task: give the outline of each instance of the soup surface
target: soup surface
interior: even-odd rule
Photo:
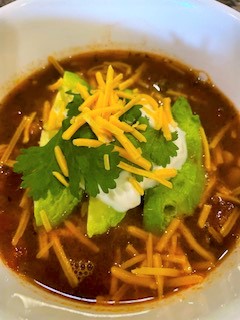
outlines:
[[[229,101],[210,81],[205,75],[164,57],[134,52],[111,52],[85,53],[57,62],[51,57],[49,65],[33,74],[17,86],[0,104],[1,165],[0,186],[0,250],[2,258],[10,268],[45,289],[76,300],[110,304],[161,299],[177,291],[202,282],[209,271],[219,264],[223,256],[232,248],[239,236],[237,222],[239,217],[240,167],[239,117],[237,112]],[[125,191],[115,207],[108,196],[111,189],[115,190],[115,182],[122,171],[127,177]],[[54,142],[60,130],[64,137],[58,144]],[[161,197],[167,198],[161,212]],[[180,164],[170,162],[176,158],[181,157]],[[188,116],[181,115],[180,110],[187,110]],[[71,147],[79,155],[70,154]],[[47,188],[49,184],[52,193],[50,197]],[[33,150],[26,153],[22,149]],[[61,205],[65,208],[61,213]]]

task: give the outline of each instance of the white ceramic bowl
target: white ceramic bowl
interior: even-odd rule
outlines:
[[[51,54],[58,58],[83,51],[99,49],[121,48],[155,52],[172,56],[195,68],[207,71],[215,84],[240,108],[240,14],[231,9],[212,0],[123,0],[119,1],[107,0],[19,0],[0,9],[0,100],[15,83],[25,75],[46,63],[47,56]],[[178,320],[229,319],[236,320],[240,318],[240,253],[238,246],[235,251],[229,255],[222,265],[213,272],[200,287],[190,289],[169,298],[162,302],[134,307],[117,308],[106,310],[71,303],[46,293],[22,280],[0,263],[0,319],[9,320],[26,319],[30,320],[51,319],[79,320],[98,317],[107,318],[142,320],[151,319]]]

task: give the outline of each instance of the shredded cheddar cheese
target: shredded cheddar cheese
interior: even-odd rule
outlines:
[[[49,118],[51,107],[51,105],[49,101],[47,99],[44,103],[43,108],[42,118],[43,124],[44,125],[46,124]]]
[[[25,231],[29,221],[31,215],[30,204],[29,206],[28,190],[26,190],[23,195],[22,197],[19,205],[22,210],[21,216],[19,222],[17,229],[12,239],[12,245],[16,247],[19,241],[23,235]]]
[[[28,121],[25,126],[23,134],[23,143],[25,144],[29,142],[30,138],[30,127],[36,115],[36,112],[32,112],[28,117]]]
[[[224,224],[220,230],[220,234],[224,237],[225,237],[230,233],[236,222],[239,219],[240,213],[238,208],[235,208],[230,215],[227,220]]]
[[[96,77],[97,83],[99,88],[104,89],[105,87],[105,81],[103,80],[103,76],[101,72],[99,71],[97,71],[95,75]]]
[[[165,113],[167,122],[171,124],[172,126],[176,127],[177,125],[173,118],[171,111],[171,99],[168,97],[163,99],[163,109]]]
[[[151,278],[147,276],[137,276],[131,272],[125,270],[119,267],[115,266],[111,268],[111,273],[117,278],[125,283],[127,283],[133,285],[137,285],[145,287],[152,289],[156,289],[157,287],[155,282],[154,279]]]
[[[40,250],[38,252],[36,256],[37,259],[47,259],[49,256],[49,249],[53,246],[53,242],[49,241],[51,242],[47,242],[45,245],[43,244],[39,246],[42,246]]]
[[[141,267],[132,270],[132,273],[139,275],[148,275],[161,276],[172,277],[176,277],[181,275],[181,271],[178,270],[173,268],[168,268],[158,267],[160,268],[152,267]]]
[[[167,279],[165,284],[166,284],[167,287],[175,287],[188,286],[201,283],[203,280],[204,279],[203,276],[195,274],[190,275],[184,276],[183,276],[170,279]]]
[[[127,137],[125,134],[121,133],[120,133],[116,135],[116,139],[119,141],[122,146],[127,152],[129,154],[130,158],[136,158],[138,161],[141,157],[141,152],[139,152],[139,151]]]
[[[139,253],[133,245],[129,243],[126,248],[126,251],[129,255],[134,256],[139,255]]]
[[[63,83],[63,78],[59,78],[56,82],[48,86],[48,89],[52,91],[58,90],[62,85]]]
[[[216,229],[210,226],[209,228],[208,226],[208,232],[210,233],[213,238],[214,239],[220,244],[222,244],[223,240],[223,236],[217,231],[216,230]]]
[[[39,250],[36,256],[37,259],[47,259],[49,256],[49,249],[51,248],[52,244],[52,243],[48,241],[48,235],[44,229],[43,228],[39,228],[38,232],[38,236]]]
[[[92,251],[96,253],[99,252],[99,248],[96,244],[83,234],[82,233],[71,221],[67,220],[64,223],[65,225],[72,233],[78,240],[78,241],[86,246]]]
[[[110,296],[112,296],[116,293],[118,289],[119,279],[117,278],[112,274],[111,275],[110,289],[109,292]],[[118,264],[121,262],[121,251],[119,247],[117,247],[115,251],[114,258],[115,263]]]
[[[128,226],[127,229],[128,233],[134,236],[139,239],[146,241],[148,237],[149,233],[137,227],[133,226]]]
[[[108,154],[104,154],[104,166],[107,171],[108,171],[112,168],[110,166],[109,155]]]
[[[212,208],[212,205],[204,204],[199,216],[198,222],[198,226],[201,228],[203,228],[204,227],[209,215]]]
[[[29,120],[27,116],[24,116],[21,121],[9,143],[2,156],[0,160],[0,161],[2,164],[6,164],[15,146],[24,130],[24,129],[28,123]]]
[[[83,147],[91,147],[95,148],[101,146],[103,143],[102,142],[98,140],[90,139],[78,138],[73,140],[73,144],[76,146]]]
[[[76,89],[80,94],[84,100],[88,99],[90,96],[90,95],[86,86],[79,83],[77,83],[76,88]]]
[[[57,60],[52,56],[49,56],[48,58],[48,62],[53,65],[56,70],[61,74],[59,75],[63,75],[64,74],[64,70]]]
[[[227,124],[218,131],[220,132],[218,132],[210,143],[209,146],[210,149],[214,149],[219,143],[221,141],[225,134],[230,128],[232,124],[230,121],[228,124]]]
[[[146,258],[147,262],[147,266],[149,267],[153,267],[153,237],[152,233],[149,233],[146,243],[146,253],[147,257]]]
[[[103,107],[107,107],[109,104],[110,99],[112,91],[112,84],[114,75],[114,71],[111,65],[109,65],[107,72],[106,79],[105,90],[104,92]]]
[[[174,218],[171,222],[158,242],[156,246],[157,251],[161,252],[169,241],[172,236],[178,228],[181,222],[179,219]]]
[[[134,75],[129,78],[120,84],[119,87],[120,90],[124,90],[131,86],[139,79],[141,75],[144,71],[146,67],[146,66],[147,65],[143,64],[139,66]]]
[[[18,227],[14,236],[12,240],[12,245],[15,246],[17,245],[19,241],[22,236],[23,235],[28,223],[30,216],[30,210],[31,209],[27,208],[23,210],[21,215]]]
[[[56,159],[61,170],[65,177],[68,177],[69,176],[67,164],[66,159],[60,147],[58,146],[57,145],[54,149]]]
[[[144,194],[144,189],[142,188],[140,184],[134,177],[130,177],[129,180],[129,181],[141,196],[145,195]]]
[[[167,187],[172,188],[172,183],[166,179],[165,179],[164,175],[165,173],[164,171],[168,169],[165,169],[157,170],[157,173],[153,171],[148,171],[141,169],[135,167],[123,162],[120,162],[118,166],[119,167],[124,170],[129,172],[135,174],[148,178],[155,180],[164,185]],[[175,177],[174,176],[176,175],[176,171],[174,170],[173,174],[169,176]],[[162,178],[160,172],[160,171],[162,171]]]
[[[125,283],[123,284],[122,284],[120,288],[112,295],[112,300],[116,302],[120,301],[124,296],[129,289],[130,289],[130,285]]]
[[[40,216],[44,227],[47,233],[49,233],[52,229],[52,227],[50,223],[46,212],[44,211],[46,210],[41,210],[40,212]]]
[[[63,132],[62,137],[64,140],[68,140],[75,134],[78,129],[80,129],[80,127],[86,123],[85,119],[84,119],[81,114],[80,116],[75,118],[73,123],[72,124],[67,130]]]
[[[52,235],[51,233],[51,240],[53,244],[53,248],[56,255],[62,268],[64,273],[67,278],[69,283],[73,288],[77,286],[79,281],[72,268],[70,262],[65,253],[58,237],[53,233]]]
[[[201,246],[194,237],[188,228],[181,222],[179,226],[180,231],[182,235],[188,243],[190,247],[202,257],[207,260],[214,262],[216,259],[212,253]]]
[[[142,260],[146,259],[146,254],[139,254],[122,263],[121,266],[122,269],[127,269],[133,266],[138,263],[144,261]]]
[[[69,185],[69,184],[65,178],[62,174],[56,171],[53,171],[52,173],[55,178],[65,186],[68,187]]]
[[[99,96],[99,92],[98,92],[94,93],[95,94],[89,96],[88,99],[87,99],[80,105],[79,110],[79,111],[83,111],[86,108],[90,108],[91,110],[91,108],[95,103]]]
[[[205,168],[209,171],[211,167],[211,162],[209,146],[207,138],[204,130],[202,126],[200,129],[200,132],[202,140],[203,147],[204,153],[204,160]]]
[[[137,124],[135,127],[133,124],[133,128],[134,126],[137,130],[144,131],[146,130],[147,126],[146,124]]]
[[[114,151],[117,151],[121,157],[133,163],[146,170],[150,170],[151,166],[151,163],[149,161],[142,157],[138,158],[134,158],[130,155],[129,154],[124,148],[118,146],[114,146]]]

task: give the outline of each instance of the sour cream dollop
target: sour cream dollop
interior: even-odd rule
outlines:
[[[128,180],[131,174],[125,171],[122,171],[119,176],[116,180],[116,188],[110,189],[108,193],[105,193],[101,190],[97,197],[101,201],[115,209],[116,211],[123,212],[136,207],[141,204],[141,197],[140,195],[133,186]],[[187,148],[185,136],[185,132],[178,127],[176,128],[171,128],[172,132],[176,131],[179,137],[173,142],[178,148],[177,154],[175,157],[171,157],[170,162],[167,166],[167,168],[174,168],[180,170],[185,162],[187,158]],[[157,185],[159,183],[154,180],[148,178],[144,178],[141,184],[144,190],[151,188]],[[159,166],[154,166],[154,169],[162,168]]]

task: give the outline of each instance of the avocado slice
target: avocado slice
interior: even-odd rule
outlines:
[[[202,164],[202,158],[203,152],[202,147],[202,143],[199,131],[201,124],[198,116],[193,114],[190,106],[185,98],[179,98],[172,107],[172,111],[175,121],[177,121],[179,126],[186,134],[186,141],[188,153],[188,158],[175,178],[172,179],[173,188],[169,189],[161,185],[155,187],[146,191],[144,201],[144,208],[143,221],[145,229],[158,234],[164,231],[174,217],[179,217],[192,215],[200,200],[205,186],[205,171]]]
[[[88,212],[87,225],[87,233],[89,237],[96,235],[102,234],[109,230],[109,228],[117,226],[118,223],[125,217],[126,213],[127,212],[119,212],[114,209],[101,201],[97,198],[94,197],[90,197],[89,202]]]
[[[73,209],[76,207],[80,200],[73,196],[68,188],[64,188],[58,194],[53,196],[49,190],[46,199],[41,198],[34,202],[34,214],[35,218],[36,226],[41,226],[42,222],[40,214],[41,210],[45,211],[48,217],[48,219],[52,227],[58,226],[62,222],[65,220],[68,215],[72,213]]]

